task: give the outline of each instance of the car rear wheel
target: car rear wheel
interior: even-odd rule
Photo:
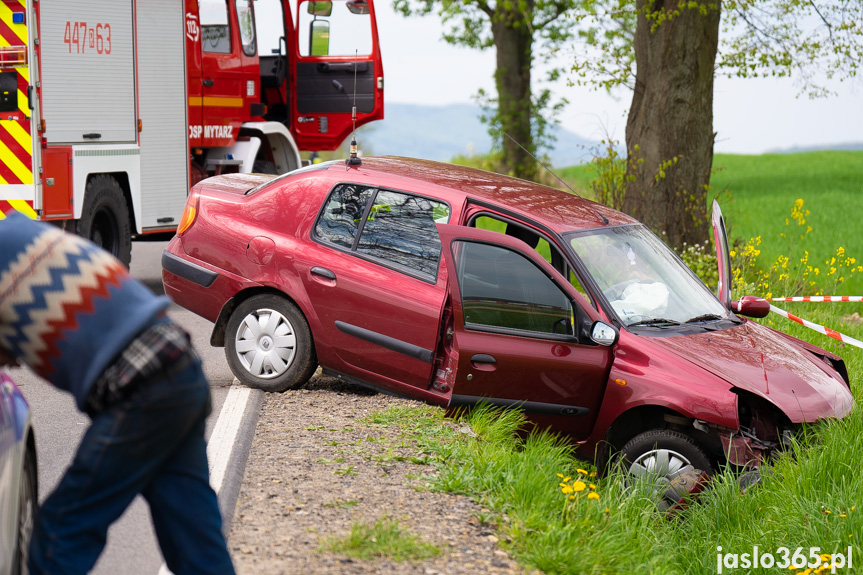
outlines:
[[[621,451],[620,457],[624,470],[635,480],[646,481],[653,485],[656,495],[661,499],[666,496],[667,491],[677,479],[693,470],[698,470],[712,477],[714,470],[710,458],[692,438],[680,432],[662,429],[658,429],[641,433],[628,442]]]
[[[25,457],[19,494],[19,513],[17,531],[17,539],[15,551],[15,556],[12,566],[12,575],[25,575],[29,572],[28,568],[29,548],[34,526],[37,506],[37,485],[36,464],[34,455],[28,448],[25,452]]]
[[[295,305],[276,295],[265,294],[252,297],[238,305],[231,315],[227,326],[226,339],[226,357],[232,372],[244,384],[264,391],[279,392],[300,387],[311,377],[317,367],[317,362],[310,330],[304,316]]]

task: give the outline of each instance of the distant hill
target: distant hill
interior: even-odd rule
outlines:
[[[478,106],[467,104],[456,104],[444,106],[431,106],[395,103],[387,103],[385,109],[385,120],[366,125],[358,131],[359,147],[365,155],[397,155],[444,161],[460,154],[470,155],[487,153],[491,147],[491,138],[488,133],[488,126],[480,121],[481,110]],[[557,137],[554,150],[548,153],[553,166],[561,167],[584,163],[592,157],[591,151],[598,143],[558,127],[555,133]]]
[[[796,153],[822,151],[858,151],[863,150],[863,142],[859,142],[855,143],[845,143],[828,145],[812,146],[797,146],[786,148],[768,150],[766,153],[788,154]]]

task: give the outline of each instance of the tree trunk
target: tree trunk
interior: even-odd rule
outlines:
[[[513,9],[507,10],[500,1],[492,23],[493,38],[497,56],[495,79],[498,96],[498,121],[501,128],[509,136],[501,134],[503,157],[503,169],[514,176],[531,180],[535,179],[537,172],[537,164],[518,144],[534,154],[535,148],[531,131],[531,119],[533,112],[531,98],[532,35],[523,15]],[[529,0],[526,13],[532,14],[534,2]]]
[[[700,13],[699,9],[681,8],[680,13],[651,30],[654,20],[648,20],[644,14],[678,10],[678,0],[637,0],[638,18],[634,43],[637,69],[635,87],[626,130],[626,141],[628,152],[627,172],[628,180],[623,209],[658,233],[666,232],[665,240],[674,247],[707,240],[709,231],[706,204],[706,194],[712,166],[714,137],[713,126],[713,101],[714,67],[718,43],[721,4],[704,4],[707,14]]]

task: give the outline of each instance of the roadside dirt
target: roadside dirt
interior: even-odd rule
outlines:
[[[228,543],[239,574],[378,574],[397,575],[478,574],[510,575],[526,573],[500,548],[494,526],[480,521],[484,511],[467,497],[431,492],[424,488],[424,475],[435,472],[431,466],[415,464],[401,458],[417,455],[415,450],[403,444],[398,429],[364,423],[365,416],[398,405],[421,405],[412,401],[379,394],[318,374],[303,389],[266,396],[237,504]],[[442,550],[437,558],[415,563],[398,563],[384,559],[361,561],[320,550],[324,538],[347,536],[353,523],[372,524],[383,516],[396,521],[404,529]]]

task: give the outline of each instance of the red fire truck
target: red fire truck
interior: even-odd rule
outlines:
[[[129,264],[132,239],[175,230],[191,185],[208,176],[232,171],[282,173],[301,166],[299,150],[335,150],[356,126],[383,118],[383,72],[372,0],[40,0],[0,0],[0,218],[13,209],[92,239]]]

